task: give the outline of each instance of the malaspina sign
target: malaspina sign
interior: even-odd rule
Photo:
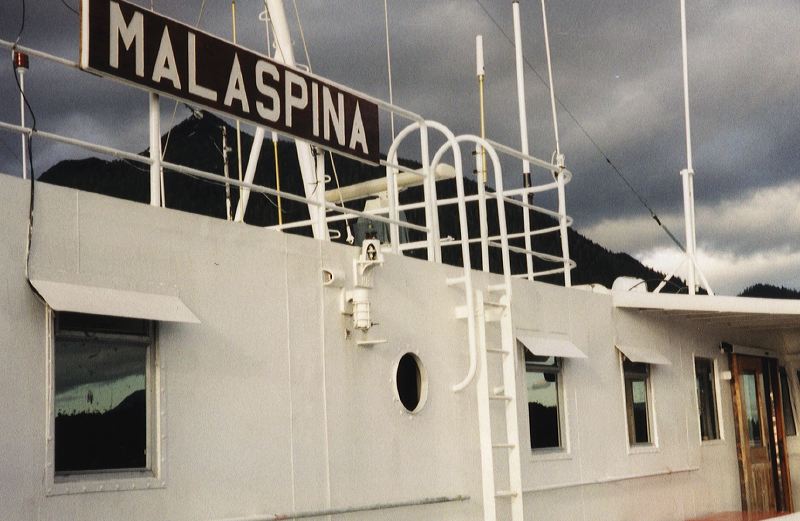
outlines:
[[[379,126],[377,105],[347,90],[243,48],[121,0],[82,0],[81,68],[101,75],[115,78],[284,133],[371,163],[379,162]]]

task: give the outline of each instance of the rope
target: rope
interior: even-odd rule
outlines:
[[[545,43],[546,50],[550,95],[554,133],[555,137],[556,153],[559,157],[561,156],[557,114],[555,99],[554,84],[553,77],[548,25],[546,14],[545,0],[541,0]]]
[[[612,161],[606,153],[589,133],[576,117],[556,95],[554,98],[563,111],[567,114],[610,167],[647,210],[652,218],[657,224],[680,249],[686,251],[681,242],[676,238],[665,224],[660,219],[656,213],[646,200],[632,185],[626,177]],[[484,5],[481,0],[475,0],[486,15],[510,44],[514,45],[513,40],[491,14]],[[527,58],[524,58],[525,63],[528,67],[549,90],[549,87],[545,80]]]
[[[238,177],[241,183],[243,180],[242,162],[241,139],[241,123],[239,119],[236,119],[237,147],[237,155]],[[232,30],[232,35],[234,46],[237,42],[236,23],[236,0],[231,0]],[[240,203],[242,198],[243,189],[240,185],[239,196]]]

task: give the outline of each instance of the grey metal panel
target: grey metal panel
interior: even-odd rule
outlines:
[[[144,319],[172,322],[200,323],[199,319],[192,313],[178,297],[174,296],[146,293],[109,288],[96,287],[43,280],[31,280],[32,284],[42,296],[51,308],[57,311],[63,311]]]

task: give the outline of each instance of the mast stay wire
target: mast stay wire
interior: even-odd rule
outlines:
[[[259,16],[260,20],[262,15],[265,26],[265,43],[267,56],[273,58],[270,28],[271,20],[266,0],[263,0],[264,10]],[[276,189],[279,193],[281,189],[280,182],[280,168],[279,161],[278,140],[276,132],[272,131],[271,135],[273,146],[273,156],[275,171],[275,181]],[[283,216],[282,199],[279,194],[277,197],[277,204],[266,194],[262,194],[271,204],[277,208],[277,215],[278,225],[283,225]],[[276,38],[275,42],[279,47],[279,43]],[[283,54],[281,49],[281,56]]]
[[[292,0],[294,11],[300,34],[307,65],[309,72],[313,72],[306,40],[304,34],[304,32],[298,9],[296,0]],[[335,163],[333,152],[328,151],[331,163],[337,190],[339,194],[340,206],[345,207],[339,181],[337,169]],[[345,214],[346,240],[349,244],[353,244],[354,240],[355,240],[351,230],[349,220]]]
[[[685,252],[685,247],[670,230],[667,225],[663,223],[652,207],[636,188],[631,183],[587,130],[563,102],[560,98],[552,94],[557,103],[572,120],[609,166],[613,170],[626,186],[635,196],[642,205],[649,213],[651,217],[679,249]],[[508,42],[513,46],[513,40],[507,33],[485,6],[481,0],[474,0],[484,13],[496,27]],[[532,64],[526,56],[524,58],[525,63],[528,67],[549,91],[548,83]]]
[[[161,153],[161,160],[164,161],[170,139],[171,133],[175,120],[178,106],[180,102],[176,100],[173,109],[170,121],[169,127]],[[161,206],[166,208],[164,183],[163,167],[160,174],[161,194]],[[204,13],[206,4],[206,0],[202,0],[197,20],[195,24],[195,28],[198,28],[202,20]]]
[[[385,34],[387,57],[388,87],[389,101],[390,105],[394,105],[393,94],[393,84],[391,60],[389,31],[388,8],[388,0],[384,0],[384,10]],[[390,111],[390,126],[393,140],[395,136],[395,124],[394,113]]]

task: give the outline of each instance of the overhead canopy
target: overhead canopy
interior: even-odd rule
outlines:
[[[587,356],[565,336],[521,330],[517,330],[516,338],[528,351],[537,356],[572,358],[587,358]]]
[[[627,345],[621,345],[617,344],[616,346],[618,350],[634,363],[644,363],[656,365],[671,365],[671,362],[659,352],[651,348],[639,346]]]
[[[172,322],[201,323],[177,296],[147,293],[42,280],[31,280],[32,284],[51,308],[57,311],[72,312]]]
[[[683,319],[700,324],[724,327],[728,329],[750,329],[754,330],[773,329],[800,329],[800,300],[720,296],[660,294],[623,291],[612,291],[612,298],[615,308],[632,310],[661,317],[667,317]]]

